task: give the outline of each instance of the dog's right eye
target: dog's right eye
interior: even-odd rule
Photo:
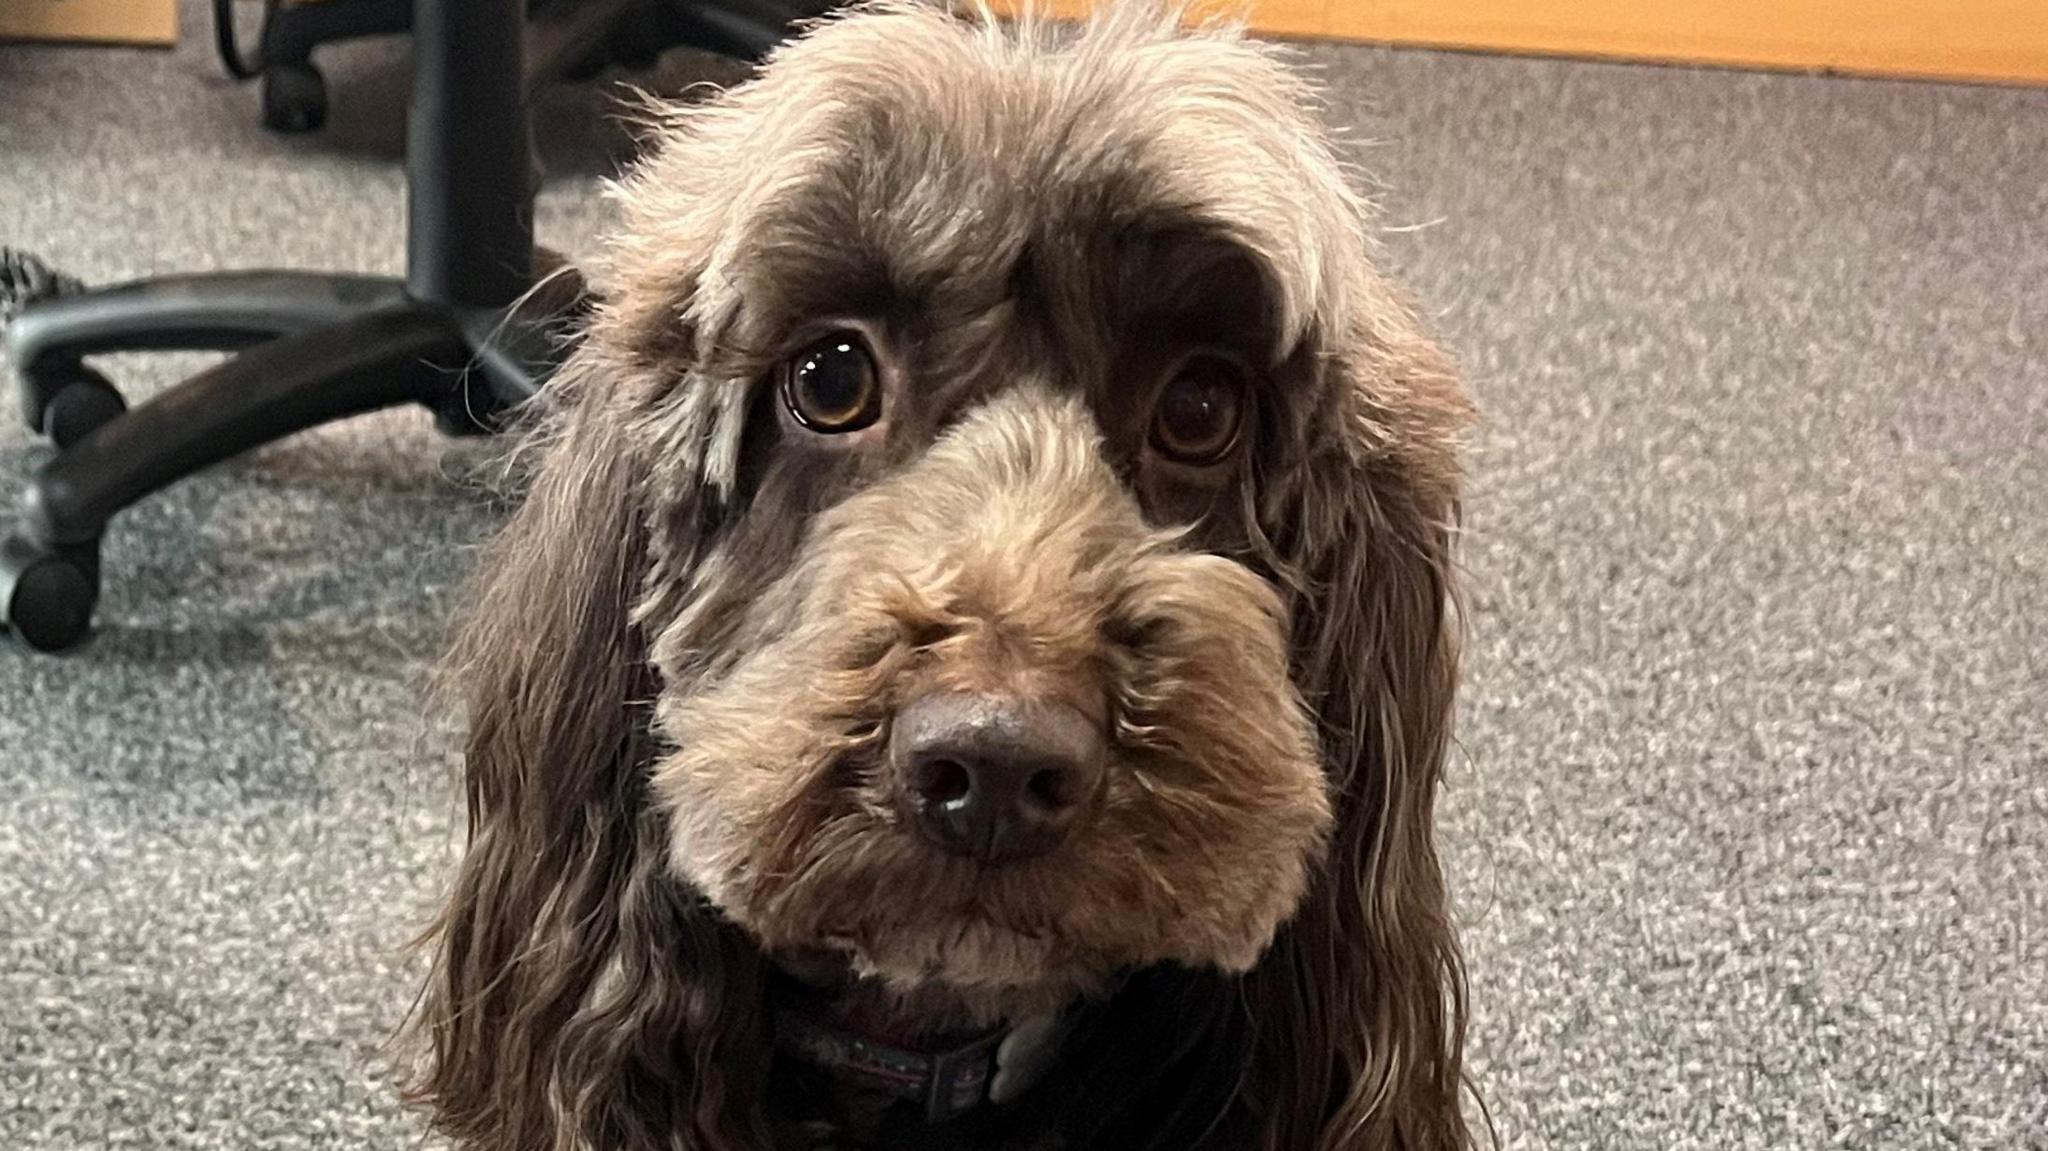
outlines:
[[[854,332],[838,332],[817,341],[780,365],[782,399],[793,417],[805,428],[825,434],[849,433],[873,424],[881,416],[881,375],[864,340]]]

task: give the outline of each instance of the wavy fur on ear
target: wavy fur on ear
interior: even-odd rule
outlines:
[[[1476,1142],[1461,1107],[1467,987],[1432,832],[1435,796],[1450,739],[1459,645],[1454,555],[1458,479],[1449,436],[1469,420],[1469,410],[1440,353],[1413,328],[1391,345],[1375,337],[1330,361],[1337,389],[1330,402],[1355,414],[1302,447],[1305,462],[1289,477],[1268,477],[1265,552],[1293,593],[1296,680],[1321,718],[1326,766],[1336,793],[1338,818],[1325,864],[1295,917],[1254,970],[1234,980],[1172,969],[1134,979],[1099,1035],[1082,1078],[1104,1083],[1079,1095],[1073,1113],[1080,1146],[1223,1151],[1468,1151]],[[1407,442],[1383,438],[1390,423],[1412,422]]]
[[[1450,735],[1459,654],[1451,538],[1457,513],[1452,490],[1432,483],[1422,461],[1381,458],[1364,466],[1333,466],[1306,486],[1291,532],[1304,588],[1295,614],[1299,681],[1323,719],[1326,756],[1341,801],[1326,871],[1283,938],[1245,987],[1253,1016],[1285,1022],[1260,1038],[1269,1058],[1288,1068],[1288,1084],[1272,1105],[1272,1148],[1401,1148],[1410,1151],[1458,1151],[1472,1144],[1460,1107],[1466,1004],[1464,975],[1432,832],[1435,796]],[[1406,405],[1435,405],[1445,419],[1463,420],[1463,404],[1433,350],[1419,344],[1398,350]],[[1325,1115],[1318,1131],[1288,1129],[1320,1107]]]
[[[760,1024],[760,961],[745,938],[663,874],[665,829],[646,795],[646,709],[656,691],[631,612],[647,561],[634,473],[612,366],[590,351],[573,362],[551,392],[558,410],[543,418],[544,445],[526,502],[487,554],[449,674],[467,704],[468,849],[447,905],[428,935],[436,950],[433,975],[412,1024],[431,1054],[408,1096],[434,1109],[438,1127],[463,1147],[541,1151],[586,1146],[750,1151],[767,1145],[756,1103],[768,1056]]]
[[[1187,1038],[1189,1083],[1205,1082],[1243,1110],[1239,1116],[1181,1107],[1192,1127],[1156,1126],[1131,1140],[1160,1148],[1258,1148],[1262,1151],[1466,1151],[1475,1141],[1463,1110],[1467,985],[1433,833],[1435,799],[1451,737],[1462,627],[1454,552],[1462,482],[1461,441],[1474,416],[1469,397],[1409,303],[1375,268],[1371,213],[1309,114],[1313,91],[1270,59],[1266,92],[1292,145],[1285,155],[1295,223],[1290,239],[1256,246],[1277,297],[1293,300],[1303,331],[1292,358],[1314,402],[1274,419],[1281,463],[1246,485],[1246,519],[1258,527],[1257,557],[1290,595],[1294,679],[1319,721],[1338,817],[1323,870],[1298,913],[1256,969],[1227,986],[1204,993],[1183,985],[1158,992],[1169,1008],[1152,1025],[1208,1032],[1206,1040]]]
[[[1365,212],[1326,157],[1314,157],[1337,214],[1330,228],[1341,287],[1309,343],[1327,376],[1325,420],[1300,426],[1294,474],[1267,476],[1259,520],[1279,575],[1293,590],[1295,679],[1321,720],[1326,763],[1339,803],[1324,874],[1266,959],[1242,984],[1247,1014],[1255,1021],[1254,1074],[1268,1077],[1262,1147],[1275,1151],[1397,1148],[1403,1151],[1463,1151],[1474,1143],[1461,1106],[1467,986],[1433,834],[1435,798],[1451,736],[1461,639],[1454,549],[1461,475],[1457,451],[1472,408],[1447,359],[1366,257]]]

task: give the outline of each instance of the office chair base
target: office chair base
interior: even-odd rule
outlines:
[[[115,514],[179,479],[266,443],[332,420],[408,403],[426,406],[443,429],[460,434],[495,430],[513,403],[536,390],[565,349],[559,326],[580,306],[584,289],[573,271],[562,271],[512,309],[481,309],[415,299],[395,281],[258,273],[146,282],[48,300],[25,309],[7,332],[9,351],[21,373],[25,417],[56,441],[60,451],[37,471],[22,497],[16,530],[0,542],[0,608],[16,637],[38,651],[62,650],[85,638],[99,593],[99,541]],[[133,408],[81,356],[114,350],[239,347],[244,350]],[[265,285],[277,290],[264,298],[250,294]]]
[[[155,491],[253,447],[330,420],[411,402],[430,407],[444,427],[487,431],[537,390],[567,347],[559,324],[584,298],[580,278],[534,246],[521,24],[523,0],[355,0],[279,8],[299,19],[266,24],[265,66],[308,64],[312,45],[361,30],[365,11],[394,32],[410,25],[415,40],[407,144],[407,272],[405,280],[263,272],[165,278],[48,299],[54,278],[0,250],[0,317],[10,316],[6,350],[21,379],[24,417],[61,444],[27,486],[16,531],[0,541],[0,613],[29,646],[52,651],[84,638],[99,594],[99,542],[112,516]],[[238,353],[129,411],[84,361],[101,353],[181,349]]]

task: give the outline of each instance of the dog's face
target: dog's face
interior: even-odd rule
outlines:
[[[830,958],[914,1000],[984,1019],[1056,1006],[1134,969],[1206,973],[1184,1056],[1207,1066],[1264,1148],[1465,1145],[1456,1097],[1463,994],[1429,824],[1455,684],[1449,545],[1466,402],[1441,355],[1370,262],[1363,204],[1347,186],[1303,84],[1268,50],[1223,31],[1181,34],[1165,14],[1131,3],[1079,32],[974,26],[928,8],[888,5],[832,22],[778,52],[755,81],[655,120],[656,149],[617,189],[624,217],[600,272],[605,297],[551,396],[533,492],[488,560],[458,663],[470,695],[471,848],[440,930],[440,968],[426,1006],[438,1060],[422,1087],[452,1132],[534,1141],[565,1130],[694,1131],[695,1147],[748,1146],[762,967]],[[1145,1138],[1205,1140],[1162,1116]]]
[[[773,189],[732,205],[687,303],[695,339],[673,364],[676,387],[642,418],[652,443],[708,446],[648,462],[654,477],[709,467],[725,508],[716,538],[702,541],[694,520],[650,570],[641,614],[662,676],[654,789],[669,819],[674,869],[773,952],[830,950],[905,991],[936,982],[994,1011],[1086,991],[1117,970],[1160,963],[1248,969],[1302,897],[1331,815],[1317,732],[1290,677],[1287,608],[1251,524],[1260,477],[1284,466],[1294,424],[1328,414],[1315,363],[1290,355],[1287,313],[1316,289],[1304,264],[1324,237],[1276,232],[1261,216],[1314,194],[1274,159],[1294,145],[1269,114],[1265,58],[1188,40],[1159,47],[1163,61],[1048,55],[1048,67],[1019,70],[968,29],[923,16],[830,27],[779,60],[725,113],[737,152],[686,137],[633,186],[636,244],[612,271],[627,294],[664,280],[634,259],[698,247],[673,231],[701,227],[701,201],[671,219],[656,184],[684,163],[699,186],[739,155],[744,169],[725,174]]]
[[[984,360],[986,375],[935,375],[914,337],[889,342],[875,323],[881,414],[863,431],[827,432],[795,415],[828,386],[835,398],[856,385],[808,380],[820,358],[864,352],[805,352],[761,406],[760,483],[745,514],[807,519],[799,545],[745,601],[688,602],[658,641],[667,682],[656,715],[671,748],[654,767],[678,871],[771,950],[844,949],[858,969],[908,991],[934,980],[996,1010],[1064,1000],[1116,969],[1168,961],[1246,969],[1299,899],[1330,814],[1313,730],[1289,681],[1281,600],[1254,569],[1175,534],[1147,488],[1179,503],[1221,498],[1251,449],[1232,414],[1262,382],[1181,366],[1216,353],[1204,344],[1164,349],[1150,372],[1123,365],[1089,381],[1020,358],[1026,340]],[[1202,464],[1163,458],[1176,423],[1205,445]],[[747,563],[744,543],[713,562]],[[828,337],[826,348],[860,347],[850,335]]]

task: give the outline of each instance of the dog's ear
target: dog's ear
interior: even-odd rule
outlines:
[[[1434,802],[1450,737],[1459,646],[1453,540],[1458,512],[1457,438],[1471,417],[1445,356],[1415,326],[1402,302],[1372,282],[1371,326],[1359,325],[1324,363],[1335,382],[1327,403],[1344,417],[1323,432],[1307,431],[1301,470],[1279,506],[1268,504],[1273,540],[1295,586],[1294,643],[1297,680],[1318,716],[1338,817],[1325,867],[1300,912],[1244,984],[1255,1038],[1254,1075],[1266,1081],[1253,1105],[1269,1118],[1265,1148],[1281,1151],[1399,1148],[1405,1151],[1461,1151],[1473,1142],[1460,1107],[1466,1001],[1464,976],[1432,833]]]
[[[469,841],[449,901],[427,937],[435,951],[433,972],[413,1022],[425,1060],[409,1091],[460,1146],[492,1149],[685,1144],[717,1151],[765,1145],[752,1123],[759,1067],[757,957],[738,934],[665,876],[662,822],[645,795],[649,751],[645,714],[657,689],[631,614],[644,577],[648,548],[621,369],[585,346],[551,386],[526,502],[485,555],[449,674],[469,713],[466,758]]]

